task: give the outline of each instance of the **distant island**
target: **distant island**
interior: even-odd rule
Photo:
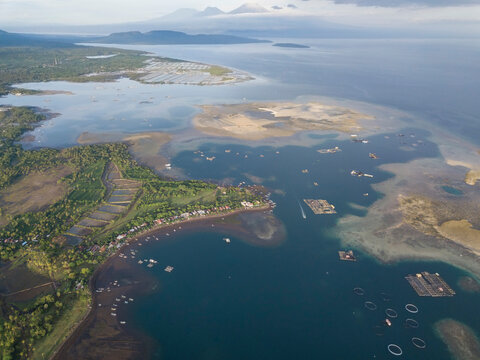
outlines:
[[[309,46],[300,44],[292,43],[276,43],[271,46],[281,47],[290,48],[310,48]]]
[[[262,40],[231,35],[211,34],[200,34],[192,35],[177,31],[159,30],[143,33],[136,31],[113,33],[104,37],[98,37],[89,39],[87,42],[115,44],[139,44],[156,45],[193,44],[235,44],[258,43],[269,43],[269,40]]]

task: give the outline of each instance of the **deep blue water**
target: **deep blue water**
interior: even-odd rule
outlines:
[[[445,345],[433,334],[432,323],[448,316],[462,321],[476,329],[480,330],[480,315],[474,311],[480,298],[457,289],[456,282],[463,272],[441,263],[407,262],[394,265],[380,265],[361,252],[355,264],[338,261],[339,240],[326,235],[340,215],[363,213],[349,206],[351,202],[367,206],[381,196],[371,189],[371,183],[385,181],[391,175],[375,168],[381,163],[404,162],[417,157],[438,157],[438,148],[424,137],[429,133],[416,129],[405,129],[406,133],[415,132],[416,137],[410,141],[424,140],[424,144],[413,151],[403,151],[404,141],[392,134],[388,140],[381,136],[372,137],[369,144],[330,140],[325,146],[339,146],[343,151],[335,154],[321,154],[315,151],[319,146],[311,148],[288,146],[278,148],[264,147],[228,146],[230,153],[224,153],[226,145],[204,144],[200,149],[208,156],[217,156],[212,163],[189,151],[182,152],[172,160],[173,166],[184,168],[190,177],[217,181],[231,177],[233,182],[249,181],[244,172],[268,179],[264,184],[270,188],[282,190],[286,195],[273,194],[278,205],[274,212],[286,225],[289,239],[277,248],[263,248],[249,245],[230,235],[232,243],[227,245],[221,240],[226,234],[198,233],[178,234],[166,242],[149,243],[148,249],[139,247],[139,257],[154,257],[160,264],[151,270],[159,282],[158,288],[149,295],[135,301],[126,314],[129,325],[146,333],[158,342],[155,359],[314,359],[390,359],[386,346],[391,343],[399,344],[404,352],[403,359],[450,359]],[[458,292],[457,297],[444,299],[419,298],[403,277],[408,274],[425,270],[441,274]],[[314,215],[305,205],[307,219],[302,218],[298,205],[302,198],[325,198],[335,205],[339,215],[329,216]],[[383,336],[376,335],[376,325],[382,325],[387,307],[396,310],[399,315],[390,328],[381,326]],[[375,175],[373,179],[352,177],[349,173],[353,167]],[[428,348],[421,350],[410,344],[413,336],[425,339]],[[404,328],[405,318],[413,318],[421,324],[418,329]],[[408,314],[404,308],[407,303],[414,303],[420,310],[418,314]],[[373,301],[379,308],[374,311],[366,310],[364,301]],[[362,287],[366,292],[363,297],[353,294],[353,287]],[[372,160],[367,156],[374,148],[380,159]],[[162,270],[167,265],[173,265],[176,269],[170,274]],[[383,301],[382,292],[388,294],[392,301]],[[301,169],[310,169],[308,174],[301,173]]]
[[[284,146],[279,148],[220,145],[210,142],[200,145],[203,152],[217,157],[213,163],[200,159],[190,151],[180,152],[171,161],[176,168],[181,168],[189,177],[219,181],[229,177],[233,183],[249,180],[244,173],[266,178],[264,185],[286,194],[274,193],[273,198],[278,204],[275,213],[285,224],[288,234],[286,242],[275,248],[261,248],[244,243],[234,236],[229,246],[222,241],[223,234],[199,233],[172,236],[170,241],[152,243],[139,249],[140,257],[155,258],[160,265],[150,269],[161,284],[152,294],[136,300],[129,308],[127,325],[143,331],[159,343],[154,358],[175,359],[391,359],[385,347],[390,343],[400,344],[407,359],[449,359],[446,347],[433,333],[431,326],[437,320],[448,317],[464,322],[480,333],[479,295],[465,293],[456,287],[456,281],[464,273],[443,263],[405,262],[394,265],[381,265],[359,252],[359,261],[353,264],[338,261],[339,240],[326,235],[339,217],[348,214],[364,215],[348,203],[368,206],[382,195],[374,192],[369,185],[386,179],[391,175],[375,168],[382,163],[405,162],[414,158],[439,156],[437,146],[427,141],[428,134],[413,123],[404,133],[414,132],[417,137],[406,141],[423,140],[413,151],[403,151],[401,140],[392,133],[389,140],[380,135],[370,138],[369,145],[312,136],[319,144],[313,147]],[[477,105],[480,88],[480,41],[474,40],[335,40],[302,41],[311,49],[276,48],[267,44],[215,46],[135,46],[161,55],[230,66],[252,73],[258,80],[237,85],[213,87],[143,85],[126,80],[108,84],[72,84],[60,82],[25,85],[33,88],[71,90],[75,95],[9,97],[0,99],[0,104],[31,105],[46,107],[61,114],[34,131],[36,142],[28,146],[69,146],[83,132],[135,132],[159,130],[174,131],[188,128],[197,105],[207,103],[235,103],[243,101],[291,100],[303,96],[322,96],[363,101],[403,110],[480,145],[480,112]],[[407,274],[424,270],[440,273],[458,292],[457,297],[444,299],[418,298],[403,277]],[[307,218],[302,218],[298,204],[305,197],[326,199],[335,205],[339,216],[316,216],[304,206]],[[388,307],[395,309],[399,315],[381,337],[375,335],[374,327],[385,318],[384,310]],[[410,342],[412,335],[425,339],[428,348],[418,351]],[[318,154],[315,149],[339,145],[344,151],[334,154]],[[421,323],[418,329],[404,329],[403,322],[407,315]],[[402,307],[411,301],[421,309],[417,315],[409,315]],[[351,177],[352,168],[375,175],[373,179]],[[364,303],[368,299],[378,305],[376,312],[365,309]],[[367,293],[361,298],[351,291],[358,285]],[[387,292],[393,300],[384,304],[380,292]],[[176,266],[171,274],[162,271],[165,265]],[[367,158],[371,150],[379,155],[378,161]],[[234,156],[236,152],[249,155],[247,159]]]

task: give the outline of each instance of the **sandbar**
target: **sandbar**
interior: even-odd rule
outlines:
[[[434,323],[434,328],[436,333],[447,346],[450,353],[455,360],[475,360],[480,358],[480,343],[478,338],[475,333],[471,328],[464,324],[452,319],[444,319]]]
[[[309,130],[320,130],[347,133],[357,133],[363,129],[360,120],[374,119],[372,116],[360,113],[345,107],[324,104],[317,102],[296,103],[290,102],[280,102],[276,103],[258,103],[215,105],[201,105],[202,112],[194,118],[193,123],[197,130],[209,135],[231,137],[244,140],[260,140],[273,137],[284,137],[291,136],[299,132]]]
[[[157,171],[164,170],[168,160],[163,156],[159,154],[162,147],[171,141],[171,135],[164,132],[148,132],[133,134],[127,134],[119,132],[105,133],[97,133],[83,132],[77,139],[77,143],[82,144],[108,143],[121,141],[126,142],[130,145],[129,149],[133,157],[141,164],[152,168]]]
[[[464,173],[464,169],[454,166],[449,166],[440,158],[424,158],[401,164],[381,164],[380,169],[395,174],[391,179],[373,185],[373,189],[385,195],[368,208],[366,217],[351,215],[341,218],[332,233],[341,239],[344,246],[360,248],[382,262],[391,262],[410,259],[443,261],[480,276],[478,231],[480,224],[477,214],[480,210],[480,196],[474,187],[463,185],[464,196],[453,196],[445,192],[442,187],[447,182],[460,186]]]

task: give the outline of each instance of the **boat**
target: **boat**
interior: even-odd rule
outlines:
[[[389,326],[393,325],[392,324],[391,322],[388,318],[386,319],[385,320],[386,324]]]
[[[230,243],[231,242],[230,238],[223,238],[223,239],[226,243]]]

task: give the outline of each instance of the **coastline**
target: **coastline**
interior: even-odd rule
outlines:
[[[120,253],[134,244],[141,238],[153,233],[161,231],[165,232],[175,228],[177,226],[187,226],[186,230],[194,230],[199,228],[207,222],[225,218],[230,218],[237,215],[245,213],[267,212],[273,208],[269,205],[266,205],[253,208],[245,208],[233,210],[227,213],[214,214],[205,216],[188,219],[174,223],[157,225],[149,229],[136,234],[113,252],[106,260],[97,267],[89,281],[88,287],[91,294],[91,302],[90,309],[80,322],[73,328],[71,332],[58,348],[54,352],[50,358],[52,360],[61,360],[69,358],[68,352],[73,346],[77,345],[83,334],[94,322],[99,308],[99,298],[102,294],[95,291],[98,287],[97,284],[99,280],[110,267],[114,266],[116,261],[118,261]]]

